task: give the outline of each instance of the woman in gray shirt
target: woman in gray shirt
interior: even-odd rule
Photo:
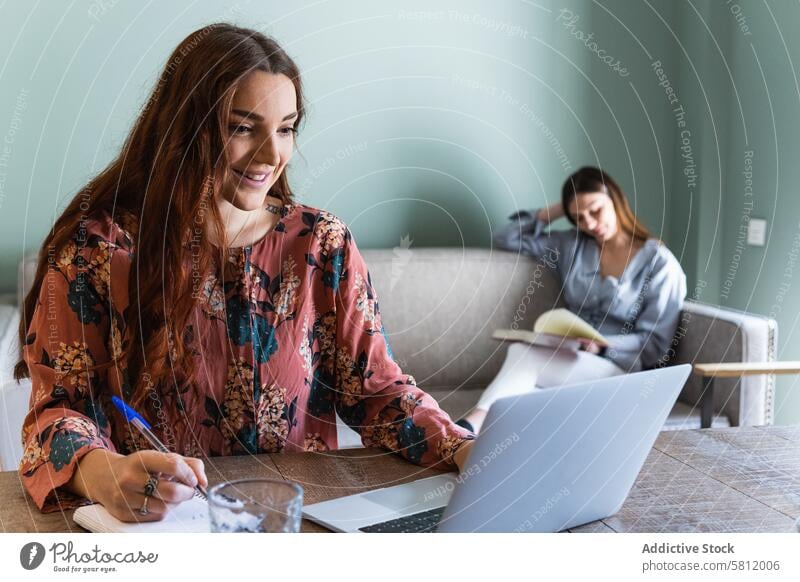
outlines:
[[[545,257],[560,278],[566,307],[600,331],[610,342],[606,349],[591,341],[584,341],[581,352],[515,343],[510,344],[502,370],[484,392],[476,408],[458,423],[477,432],[491,403],[498,398],[531,390],[534,386],[550,387],[654,367],[664,360],[676,330],[686,291],[686,276],[674,255],[637,220],[620,188],[610,176],[598,168],[584,166],[564,182],[561,202],[548,208],[517,212],[510,217],[512,222],[494,234],[494,246],[527,255]],[[566,230],[549,230],[548,224],[564,216],[577,228]]]

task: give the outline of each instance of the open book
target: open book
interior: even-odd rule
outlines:
[[[501,329],[494,332],[492,338],[500,340],[521,341],[537,345],[578,350],[581,345],[577,338],[591,340],[602,346],[608,346],[608,341],[602,335],[589,324],[578,316],[564,308],[558,308],[546,312],[540,315],[535,322],[533,331],[523,330]]]
[[[197,497],[193,498],[180,504],[160,521],[139,523],[131,522],[122,522],[111,515],[102,505],[98,504],[83,506],[75,510],[73,518],[77,524],[92,532],[105,533],[208,533],[210,529],[208,502]]]

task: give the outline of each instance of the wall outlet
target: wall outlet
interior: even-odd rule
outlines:
[[[766,220],[762,219],[751,218],[748,224],[747,241],[748,245],[755,246],[764,246],[766,237]]]

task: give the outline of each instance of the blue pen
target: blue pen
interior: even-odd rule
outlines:
[[[124,401],[116,396],[112,396],[112,402],[125,417],[128,422],[137,428],[153,447],[160,452],[171,452],[153,433],[149,424],[140,414],[124,403]],[[207,492],[198,484],[195,488],[196,492],[195,495],[207,501]]]

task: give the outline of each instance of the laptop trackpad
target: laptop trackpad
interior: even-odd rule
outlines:
[[[456,484],[456,474],[452,473],[419,480],[414,482],[363,493],[362,497],[385,508],[404,513],[414,513],[444,506],[448,503]]]

